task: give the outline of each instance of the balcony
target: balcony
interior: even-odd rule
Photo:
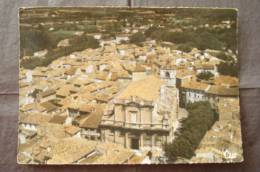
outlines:
[[[170,129],[168,124],[156,123],[133,123],[121,121],[112,120],[108,119],[103,119],[101,123],[102,126],[110,126],[123,128],[127,129],[131,128],[131,129],[148,130],[168,130]]]

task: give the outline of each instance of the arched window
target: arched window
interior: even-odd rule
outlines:
[[[165,77],[168,78],[170,78],[170,74],[167,70],[165,73]]]

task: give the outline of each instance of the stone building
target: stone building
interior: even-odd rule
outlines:
[[[161,78],[166,81],[168,86],[176,87],[176,70],[172,67],[174,66],[167,66],[163,68],[160,71],[160,78]]]
[[[101,140],[104,142],[113,142],[122,145],[127,148],[142,150],[161,150],[164,143],[169,142],[173,139],[174,125],[177,120],[177,111],[178,93],[176,88],[168,88],[164,81],[157,77],[151,75],[142,80],[135,81],[130,84],[118,95],[113,99],[112,103],[114,104],[112,113],[108,113],[103,116],[101,124]]]

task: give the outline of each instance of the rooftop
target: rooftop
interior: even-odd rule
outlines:
[[[101,122],[103,114],[103,110],[99,108],[96,108],[96,110],[88,115],[88,117],[87,117],[83,120],[80,122],[79,126],[82,128],[88,128],[97,129],[99,125]]]
[[[209,85],[201,82],[193,81],[185,81],[184,83],[183,81],[181,87],[186,89],[190,89],[204,91],[208,86]]]
[[[27,114],[25,117],[20,119],[20,123],[33,124],[37,125],[41,124],[46,123],[51,119],[51,116],[38,114]]]
[[[133,97],[137,97],[143,100],[148,101],[154,101],[159,98],[160,93],[160,89],[161,87],[164,83],[165,82],[155,76],[147,76],[145,79],[137,81],[135,81],[129,84],[116,98],[117,99],[124,99],[122,100],[130,99]]]
[[[63,139],[58,143],[54,145],[52,150],[53,154],[53,156],[51,159],[47,161],[47,164],[69,164],[74,163],[90,153],[95,149],[96,143],[91,141],[87,141],[86,139],[74,138],[66,138],[64,139]]]

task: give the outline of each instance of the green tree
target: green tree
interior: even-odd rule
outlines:
[[[72,46],[66,47],[62,47],[54,49],[49,50],[45,58],[40,59],[36,58],[34,58],[23,60],[21,62],[21,66],[28,69],[32,69],[38,66],[47,66],[54,60],[60,57],[68,55],[76,51],[81,51],[87,48],[92,48],[94,49],[99,47],[99,45],[98,41],[91,36],[86,36],[82,35],[84,36],[77,36],[73,38],[70,39],[70,45]]]
[[[151,27],[150,27],[146,30],[144,34],[145,34],[146,37],[150,37],[154,31],[155,32],[157,29],[158,31],[158,28],[154,26],[153,26]]]
[[[179,44],[177,48],[177,49],[187,53],[191,51],[194,46],[192,43],[187,43],[183,44]]]
[[[169,162],[174,162],[176,159],[181,158],[185,158],[189,159],[193,156],[196,149],[200,143],[206,132],[208,131],[218,118],[216,114],[212,108],[211,107],[210,103],[206,101],[201,101],[203,102],[198,102],[190,104],[186,107],[189,113],[188,117],[182,120],[181,123],[181,127],[176,134],[176,136],[172,143],[168,144],[167,143],[164,147],[165,154],[168,159]]]
[[[214,75],[210,72],[206,71],[207,72],[202,72],[197,75],[197,78],[201,80],[207,80],[211,79]]]
[[[130,42],[135,44],[140,45],[140,43],[144,42],[146,39],[145,35],[141,32],[138,32],[130,36]]]
[[[227,61],[233,61],[234,60],[233,57],[232,57],[228,55],[223,52],[222,52],[218,54],[217,55],[216,57],[222,60]]]
[[[218,72],[223,75],[236,76],[237,78],[238,74],[238,64],[236,63],[230,62],[232,63],[226,62],[222,62],[216,67],[218,68]]]

